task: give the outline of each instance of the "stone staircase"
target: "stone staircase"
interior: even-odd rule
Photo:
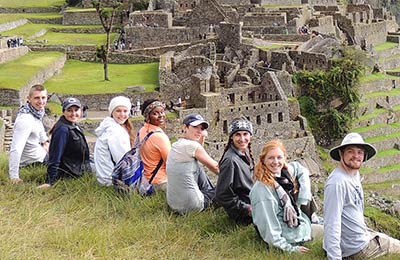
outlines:
[[[4,130],[3,147],[3,151],[5,152],[9,152],[12,140],[13,130],[12,114],[12,110],[0,110],[0,116],[4,123]]]

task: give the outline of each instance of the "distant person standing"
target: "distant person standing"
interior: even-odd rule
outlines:
[[[47,90],[41,85],[33,85],[30,90],[26,102],[19,110],[14,126],[13,136],[9,156],[9,177],[13,183],[18,183],[23,181],[19,176],[19,167],[37,162],[42,163],[46,162],[49,144],[49,140],[46,134],[42,121],[42,119],[45,114],[45,107],[47,103]]]

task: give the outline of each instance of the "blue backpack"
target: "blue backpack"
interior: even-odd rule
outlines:
[[[148,140],[151,135],[157,131],[152,131],[147,134],[143,140],[139,144],[139,131],[135,141],[134,147],[123,156],[118,162],[115,166],[112,175],[112,182],[117,191],[126,193],[135,192],[135,191],[144,196],[153,194],[153,188],[151,183],[157,173],[163,162],[162,158],[152,173],[151,179],[149,180],[143,175],[144,171],[144,166],[140,154],[139,150],[141,145]]]

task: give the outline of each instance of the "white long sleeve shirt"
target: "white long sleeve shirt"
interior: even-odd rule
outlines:
[[[14,128],[12,142],[9,154],[9,175],[11,179],[19,178],[19,167],[28,165],[28,164],[36,162],[43,162],[44,158],[46,157],[47,151],[43,148],[42,144],[48,140],[43,124],[41,120],[36,118],[32,114],[26,113],[19,113],[14,124]]]
[[[326,251],[329,259],[341,259],[352,255],[363,249],[369,243],[369,238],[363,214],[364,206],[364,196],[359,173],[353,176],[345,172],[340,168],[336,168],[329,176],[325,185],[324,198],[324,236],[323,247]]]

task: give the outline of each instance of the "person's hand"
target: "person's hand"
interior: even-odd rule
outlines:
[[[285,204],[284,209],[284,214],[283,219],[286,224],[287,222],[288,227],[290,228],[297,227],[298,225],[297,213],[293,207],[290,202],[289,202]]]
[[[39,189],[46,189],[50,187],[51,187],[51,185],[46,183],[44,184],[43,184],[37,187]]]
[[[309,248],[302,246],[299,247],[299,252],[302,253],[307,253],[311,250]]]
[[[19,178],[14,178],[10,179],[10,182],[13,184],[18,184],[23,183],[23,180]]]

